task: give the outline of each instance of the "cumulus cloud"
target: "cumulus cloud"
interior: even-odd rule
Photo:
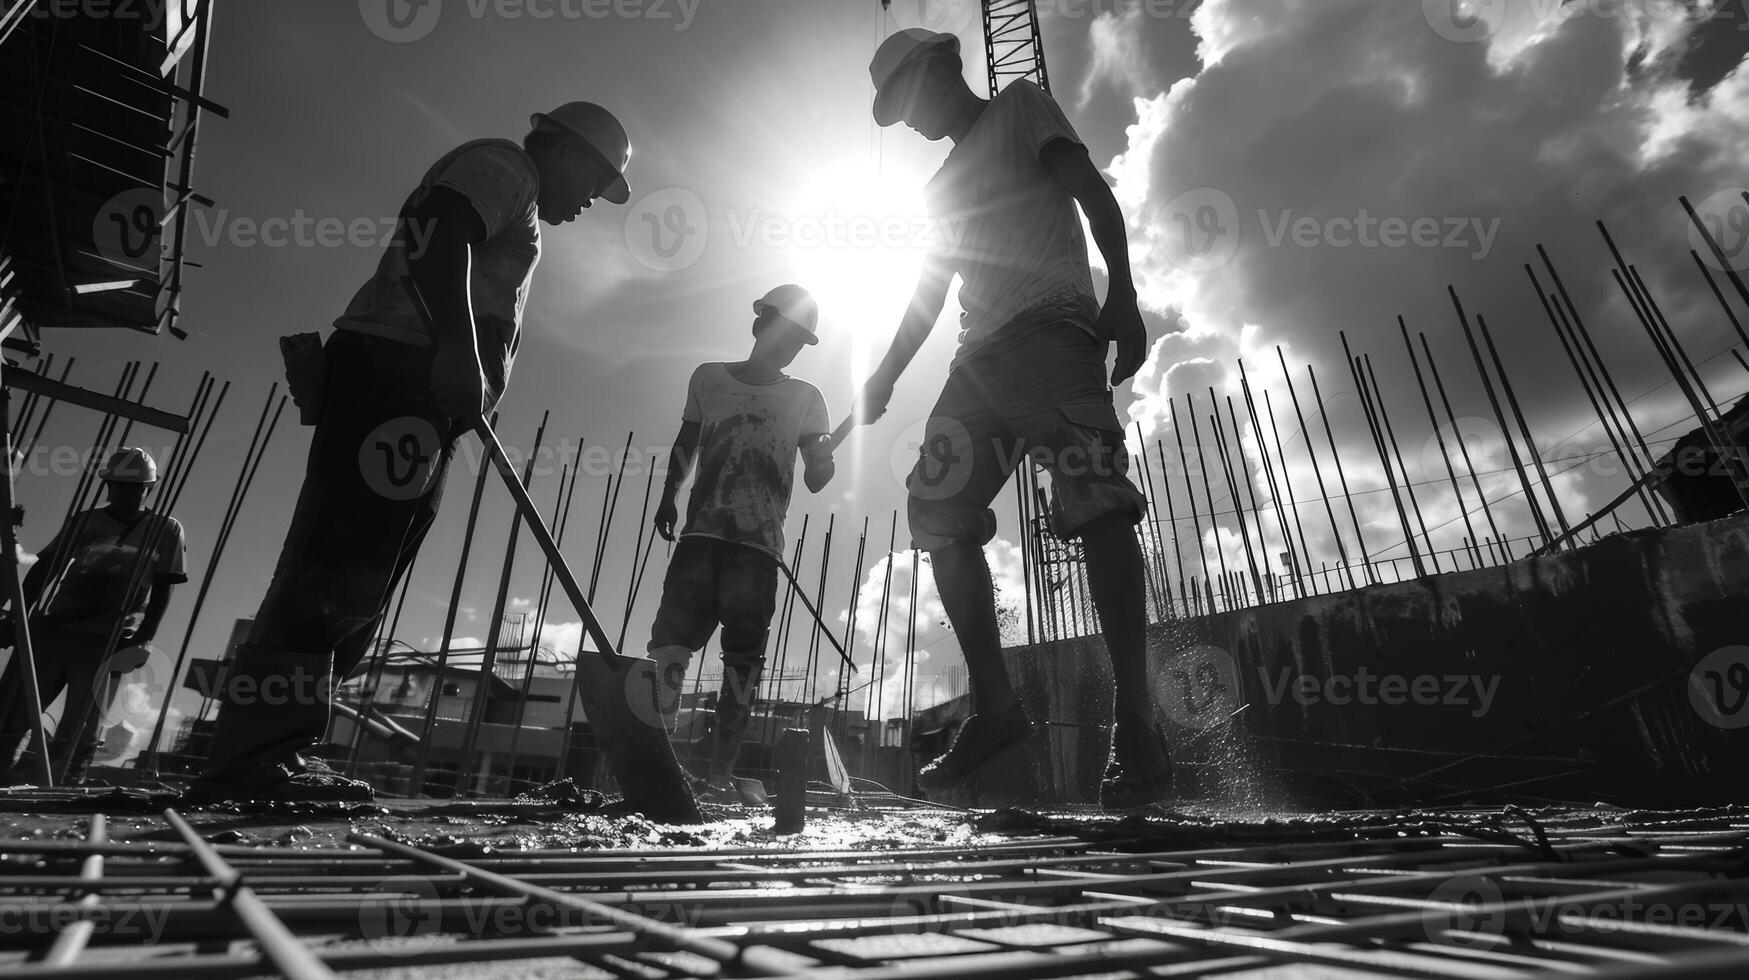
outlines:
[[[1547,247],[1641,425],[1667,443],[1694,424],[1608,274],[1610,259],[1593,223],[1601,218],[1625,246],[1697,360],[1725,352],[1733,338],[1687,253],[1695,245],[1677,197],[1727,200],[1749,152],[1749,74],[1734,66],[1698,83],[1690,65],[1698,32],[1714,30],[1707,3],[1609,4],[1531,0],[1522,4],[1475,3],[1478,21],[1451,21],[1450,5],[1349,0],[1205,0],[1192,19],[1203,66],[1197,75],[1137,100],[1126,150],[1107,167],[1130,222],[1132,260],[1143,305],[1167,323],[1136,383],[1129,415],[1144,431],[1131,450],[1185,440],[1191,465],[1157,470],[1179,510],[1180,558],[1201,566],[1186,512],[1195,494],[1207,558],[1232,560],[1241,519],[1256,545],[1304,539],[1314,562],[1337,562],[1337,537],[1348,552],[1406,559],[1404,516],[1418,539],[1425,523],[1438,550],[1459,550],[1469,534],[1529,535],[1534,522],[1447,294],[1448,283],[1487,321],[1570,522],[1626,486],[1622,473],[1563,463],[1609,447],[1525,276],[1539,243]],[[1400,314],[1413,334],[1426,333],[1493,511],[1484,516],[1466,474],[1459,507],[1396,322]],[[1415,486],[1400,516],[1342,348],[1344,333],[1355,354],[1370,356],[1397,440],[1386,449],[1395,479]],[[1214,530],[1199,475],[1222,467],[1207,424],[1212,386],[1224,419],[1226,396],[1239,403],[1239,433],[1227,432],[1234,473],[1252,481],[1235,502],[1220,478],[1213,479]],[[1140,56],[1132,46],[1096,31],[1097,78],[1138,78],[1116,61]],[[1728,356],[1706,362],[1709,380],[1728,393],[1744,388]],[[1236,364],[1243,360],[1261,425],[1251,425]],[[1186,395],[1193,398],[1202,441],[1190,433]],[[1320,475],[1336,500],[1327,514],[1316,485]],[[1297,391],[1289,393],[1276,349],[1283,351]],[[1327,420],[1341,454],[1338,473],[1324,427]],[[1339,495],[1344,479],[1353,494],[1353,515]],[[1174,405],[1186,432],[1172,430]],[[1269,450],[1274,481],[1260,464]]]

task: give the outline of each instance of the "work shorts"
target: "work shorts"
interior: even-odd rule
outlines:
[[[721,642],[725,664],[763,662],[770,624],[775,613],[778,571],[776,558],[753,547],[695,534],[681,539],[671,557],[648,649],[653,654],[666,650],[671,658],[682,661],[678,651],[696,652],[704,647],[719,624],[722,628]]]
[[[1115,513],[1137,524],[1145,515],[1145,499],[1128,478],[1129,459],[1106,376],[1105,353],[1108,347],[1071,322],[1041,331],[1016,346],[973,358],[953,368],[927,423],[917,462],[907,480],[909,522],[915,547],[929,551],[962,542],[982,546],[995,536],[997,522],[990,505],[1021,461],[1029,457],[1049,471],[1053,490],[1050,514],[1051,529],[1064,540],[1077,537],[1089,522]]]

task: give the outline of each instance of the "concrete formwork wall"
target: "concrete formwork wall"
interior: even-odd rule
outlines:
[[[1749,516],[1700,525],[1617,535],[1575,552],[1152,627],[1149,648],[1157,704],[1174,741],[1185,786],[1194,794],[1258,803],[1439,804],[1497,800],[1597,800],[1632,806],[1693,805],[1749,799],[1744,761],[1749,737],[1732,723],[1749,721]],[[1017,685],[1035,717],[1052,721],[1047,745],[1032,753],[1037,790],[1049,803],[1091,800],[1104,761],[1112,678],[1099,636],[1006,651]]]

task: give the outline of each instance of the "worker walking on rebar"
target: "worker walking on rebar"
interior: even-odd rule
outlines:
[[[754,303],[753,348],[746,361],[704,364],[692,374],[654,525],[664,540],[675,541],[678,486],[690,473],[697,472],[688,499],[687,519],[669,564],[648,650],[664,686],[661,707],[671,729],[688,663],[720,624],[724,673],[715,708],[710,760],[701,791],[722,801],[734,800],[741,784],[731,782],[740,744],[748,727],[776,604],[783,539],[798,450],[804,465],[804,480],[811,493],[822,491],[834,474],[827,407],[817,387],[783,373],[806,345],[817,344],[818,304],[801,286],[783,284]]]
[[[1082,540],[1090,586],[1116,677],[1115,763],[1105,774],[1106,805],[1129,806],[1160,798],[1171,785],[1169,754],[1151,703],[1145,643],[1145,571],[1134,527],[1145,517],[1145,499],[1127,477],[1128,459],[1105,370],[1108,345],[1118,346],[1112,384],[1131,378],[1145,361],[1147,340],[1130,271],[1124,219],[1108,185],[1056,102],[1031,81],[1017,80],[989,101],[974,94],[963,79],[957,37],[910,28],[883,41],[871,62],[875,120],[884,127],[902,121],[930,141],[949,139],[955,146],[925,192],[937,240],[889,351],[864,388],[857,412],[865,425],[884,413],[899,377],[933,328],[955,275],[962,279],[960,341],[944,389],[931,412],[920,457],[907,481],[909,521],[916,546],[929,551],[944,606],[967,662],[973,709],[947,753],[923,768],[919,784],[934,792],[956,783],[1036,731],[1016,695],[1003,662],[990,572],[982,549],[997,532],[991,503],[1018,464],[1029,456],[1048,470],[1055,495],[1049,512],[1056,535]],[[1104,306],[1096,301],[1078,203],[1110,272]]]
[[[503,397],[519,342],[524,305],[541,246],[540,221],[557,226],[575,218],[597,198],[625,204],[630,145],[623,127],[610,112],[592,103],[574,102],[532,117],[532,129],[520,143],[503,139],[471,140],[433,164],[403,205],[395,237],[319,352],[287,360],[299,405],[315,426],[304,484],[272,582],[224,685],[207,771],[186,798],[195,802],[231,799],[369,800],[372,789],[302,755],[325,735],[331,690],[358,666],[398,580],[405,574],[433,521],[454,444]]]
[[[145,449],[125,448],[112,454],[98,474],[105,492],[104,506],[75,513],[42,550],[24,578],[25,603],[33,609],[29,626],[39,687],[37,704],[45,709],[64,691],[66,696],[50,747],[51,765],[67,784],[81,781],[100,740],[100,719],[115,694],[117,676],[142,667],[177,585],[185,581],[186,542],[182,525],[171,516],[152,513],[143,504],[158,480],[156,462]],[[6,770],[31,732],[30,704],[16,647],[0,681],[0,771]],[[0,625],[0,641],[12,646],[16,629],[13,611]],[[29,751],[13,772],[22,779],[34,771]],[[39,600],[53,586],[47,605],[38,609]]]

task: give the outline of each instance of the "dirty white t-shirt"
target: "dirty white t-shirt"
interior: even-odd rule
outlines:
[[[433,187],[447,187],[470,201],[485,229],[486,239],[471,248],[470,294],[481,364],[494,400],[503,394],[519,340],[521,320],[532,275],[541,253],[537,211],[540,178],[533,162],[518,144],[501,138],[467,142],[444,156],[426,172],[403,206],[395,239],[386,249],[372,278],[358,291],[335,326],[423,347],[431,345],[429,331],[402,282],[410,274],[409,259],[428,240],[429,231],[409,225],[405,215],[421,205]]]
[[[1056,323],[1074,322],[1093,334],[1099,311],[1093,290],[1086,238],[1074,198],[1052,181],[1039,158],[1044,147],[1058,139],[1082,142],[1054,100],[1033,83],[1017,79],[992,100],[925,189],[938,257],[964,280],[957,299],[964,310],[956,366],[973,354],[1013,346],[1035,331]]]
[[[803,437],[829,432],[829,416],[820,390],[805,381],[787,377],[769,384],[750,384],[736,379],[722,362],[699,366],[689,382],[683,421],[701,425],[695,481],[689,493],[687,521],[681,535],[710,537],[746,545],[782,558],[784,525],[791,496],[799,442]]]

